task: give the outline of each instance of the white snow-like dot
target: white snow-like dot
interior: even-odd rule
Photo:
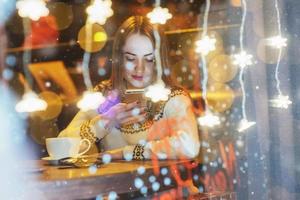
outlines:
[[[135,187],[139,189],[142,187],[143,187],[144,183],[142,179],[138,178],[136,178],[134,182]]]
[[[146,186],[143,186],[140,191],[142,194],[146,194],[148,190]]]
[[[161,170],[161,174],[164,175],[166,175],[168,173],[168,169],[166,168],[162,168]]]
[[[151,175],[149,178],[149,182],[153,183],[154,181],[155,183],[156,177],[152,175]]]
[[[140,166],[137,170],[138,174],[141,175],[145,173],[145,167],[144,166]]]
[[[111,155],[108,154],[104,154],[102,158],[103,163],[106,164],[111,162]]]
[[[98,71],[98,73],[100,76],[104,76],[106,74],[106,70],[104,68],[100,68]]]
[[[138,108],[134,108],[131,113],[133,116],[136,116],[140,114],[140,109]]]
[[[130,71],[133,71],[135,66],[134,63],[130,62],[126,62],[125,64],[125,68]]]
[[[11,80],[13,78],[14,72],[12,70],[8,69],[4,69],[2,73],[2,77],[6,80]]]
[[[89,167],[88,170],[90,174],[95,174],[97,171],[97,167],[94,165],[93,165]]]
[[[160,187],[160,184],[158,182],[154,182],[152,185],[152,190],[154,191],[158,191]]]
[[[113,200],[117,199],[118,196],[116,192],[112,191],[110,192],[109,193],[108,198],[109,200]]]
[[[169,177],[165,177],[164,180],[164,185],[168,186],[169,185],[171,184],[171,179]]]

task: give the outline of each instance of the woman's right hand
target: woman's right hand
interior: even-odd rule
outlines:
[[[108,111],[97,116],[95,120],[105,120],[106,122],[105,127],[106,129],[110,129],[114,127],[119,127],[123,125],[126,125],[143,121],[146,119],[146,115],[147,115],[145,107],[141,107],[138,102],[128,103],[119,103],[111,107]]]

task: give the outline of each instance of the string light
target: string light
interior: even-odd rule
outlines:
[[[172,18],[172,14],[170,13],[169,12],[167,8],[163,8],[159,6],[158,6],[154,8],[151,12],[147,14],[147,16],[150,20],[151,23],[156,24],[165,24],[167,20]]]
[[[239,82],[240,82],[242,93],[242,117],[243,117],[238,127],[238,131],[241,132],[245,131],[247,129],[256,124],[256,122],[248,121],[246,113],[246,96],[244,83],[243,78],[244,71],[246,67],[251,65],[253,64],[252,60],[253,56],[244,51],[243,41],[244,29],[246,19],[247,9],[247,5],[245,0],[242,0],[242,9],[243,13],[242,16],[242,20],[240,30],[240,53],[238,54],[233,55],[233,63],[239,66],[240,66]]]
[[[40,17],[46,16],[49,14],[49,10],[46,6],[46,3],[42,0],[19,0],[16,4],[16,6],[18,10],[18,14],[22,17],[27,17],[35,21],[39,20]]]
[[[269,101],[270,102],[272,107],[281,108],[285,108],[286,110],[291,103],[292,105],[292,101],[289,100],[289,96],[278,95],[278,97]]]
[[[238,131],[241,132],[245,131],[247,129],[256,124],[256,122],[250,121],[249,121],[246,119],[242,119],[238,127]]]
[[[81,109],[82,111],[86,111],[96,109],[105,101],[105,98],[101,92],[93,92],[92,89],[93,88],[89,72],[89,65],[91,56],[90,52],[85,51],[83,58],[82,66],[82,70],[84,82],[88,90],[84,92],[82,99],[77,103],[77,107]],[[110,0],[94,0],[92,4],[86,9],[87,14],[88,12],[88,17],[87,22],[103,24],[105,23],[107,18],[111,16],[112,16],[113,12],[111,9],[112,4]],[[88,41],[93,37],[92,26],[88,25],[87,27],[86,25],[86,38],[85,36],[86,49],[91,49],[92,45],[92,43]]]
[[[25,112],[29,113],[34,112],[46,110],[47,106],[47,102],[42,99],[38,97],[38,95],[31,90],[31,86],[33,81],[27,66],[29,61],[31,60],[31,50],[24,50],[23,57],[23,61],[24,73],[28,81],[27,83],[22,75],[21,78],[24,84],[25,92],[20,101],[16,104],[15,108],[17,112]],[[24,17],[27,17],[33,20],[37,20],[41,17],[49,14],[49,11],[44,1],[40,0],[19,0],[16,5],[19,14],[23,19],[24,34],[26,38],[26,35],[31,32],[30,28],[31,28],[29,20]]]
[[[158,82],[146,88],[145,96],[152,99],[150,100],[154,101],[152,102],[164,101],[168,100],[168,97],[171,92],[172,91],[168,88],[165,88],[165,84],[162,82]]]
[[[46,101],[43,100],[38,97],[35,93],[31,91],[32,92],[27,92],[23,95],[22,100],[17,103],[15,107],[16,111],[21,113],[22,112],[29,112],[27,113],[41,111],[46,110],[47,106],[47,105]]]
[[[272,46],[279,49],[287,46],[287,38],[281,37],[283,36],[278,35],[278,36],[271,37],[267,39],[267,44],[270,46]]]
[[[91,23],[98,23],[102,25],[105,24],[106,20],[113,15],[113,11],[111,8],[112,3],[111,0],[94,0],[92,4],[91,5],[87,7],[86,11],[88,15],[88,17],[87,21]]]
[[[253,56],[250,54],[248,54],[244,51],[242,51],[238,54],[233,55],[233,64],[240,66],[242,68],[244,68],[253,64],[252,60]]]
[[[207,88],[208,78],[207,65],[205,55],[206,55],[211,51],[215,50],[215,46],[216,40],[217,39],[211,38],[207,35],[208,23],[208,16],[210,8],[210,4],[211,4],[210,0],[206,0],[206,4],[203,23],[203,30],[201,38],[203,38],[201,40],[197,41],[196,42],[196,52],[201,53],[201,66],[200,63],[199,64],[200,69],[202,67],[203,72],[202,89],[202,96],[206,104],[207,104]],[[212,113],[207,106],[206,108],[205,115],[197,118],[198,124],[201,126],[213,127],[219,125],[220,123],[220,118],[217,116],[212,114]]]
[[[162,101],[166,101],[171,91],[170,89],[166,87],[162,79],[162,69],[160,51],[160,44],[161,46],[160,36],[158,32],[158,24],[164,24],[167,20],[171,18],[172,16],[170,13],[168,16],[168,9],[162,9],[160,6],[160,1],[156,1],[156,8],[151,12],[147,14],[148,18],[150,18],[150,22],[154,24],[154,29],[155,47],[156,47],[154,51],[156,63],[157,75],[157,79],[154,84],[151,85],[146,88],[145,96],[151,99],[151,101],[155,102]]]
[[[201,126],[213,127],[219,125],[220,125],[221,121],[220,123],[220,118],[218,116],[214,115],[210,112],[206,112],[206,114],[204,116],[200,117],[197,118],[198,122]]]
[[[210,38],[210,37],[206,35],[207,36],[205,36],[200,40],[196,41],[196,52],[198,53],[202,53],[200,54],[206,55],[210,52],[215,50],[216,48],[216,39],[214,38]]]
[[[82,111],[86,111],[96,109],[105,101],[105,99],[102,94],[103,93],[97,92],[85,91],[83,95],[83,98],[77,103],[77,107],[81,109]]]
[[[270,104],[272,107],[281,108],[287,109],[290,104],[292,104],[292,101],[289,100],[289,96],[284,96],[280,88],[279,69],[282,53],[282,48],[287,46],[287,39],[282,37],[281,27],[280,14],[278,4],[278,0],[274,0],[275,2],[275,7],[277,16],[278,30],[279,35],[271,38],[267,39],[269,45],[279,49],[279,52],[276,65],[275,73],[276,87],[278,94],[277,98],[269,100]]]

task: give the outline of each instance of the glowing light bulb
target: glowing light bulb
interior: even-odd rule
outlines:
[[[97,92],[85,91],[83,95],[83,98],[77,103],[77,107],[81,109],[82,111],[86,111],[96,109],[105,101],[105,99],[102,94],[101,92]]]
[[[151,12],[147,14],[147,16],[150,20],[151,23],[156,24],[165,24],[167,20],[172,18],[172,14],[170,13],[169,12],[167,8],[163,8],[159,6],[155,8],[151,11]]]
[[[198,53],[200,53],[204,55],[206,55],[210,52],[215,50],[216,48],[216,39],[214,38],[210,38],[209,36],[205,36],[200,40],[196,41],[196,46],[197,46],[195,51]]]
[[[270,100],[271,106],[274,107],[279,108],[283,108],[287,109],[290,104],[292,104],[292,101],[289,100],[289,96],[286,96],[280,95],[275,99]]]
[[[145,96],[151,99],[153,102],[164,101],[168,100],[168,97],[171,92],[171,90],[170,89],[165,87],[165,84],[161,81],[156,83],[152,85],[151,85],[146,88]]]
[[[16,6],[18,10],[18,14],[22,17],[28,17],[32,20],[36,21],[41,17],[46,16],[49,14],[49,10],[46,6],[46,3],[42,0],[19,0],[16,4]]]
[[[204,116],[200,117],[197,119],[199,124],[202,126],[213,127],[219,125],[220,125],[221,121],[220,123],[220,118],[218,116],[214,115],[211,113],[206,113]]]
[[[248,54],[244,51],[243,51],[238,54],[233,55],[233,64],[237,65],[243,68],[245,67],[253,64],[252,60],[253,56],[250,54]]]
[[[246,119],[242,119],[238,127],[238,131],[241,132],[242,132],[256,124],[256,122],[249,121]]]
[[[33,92],[28,92],[23,95],[22,100],[17,103],[15,108],[17,112],[29,112],[27,113],[33,112],[46,110],[47,106],[47,102],[41,99]]]
[[[91,5],[87,7],[86,11],[88,15],[88,22],[93,23],[98,23],[101,25],[105,24],[106,20],[113,15],[113,11],[111,8],[112,3],[111,0],[94,0],[92,4]]]
[[[271,37],[267,39],[267,44],[270,46],[272,46],[279,49],[283,47],[286,47],[287,45],[287,38],[283,38],[283,37],[278,35],[278,36]]]

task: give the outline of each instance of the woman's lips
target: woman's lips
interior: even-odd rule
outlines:
[[[143,76],[132,75],[132,78],[136,80],[141,81],[143,80]]]

